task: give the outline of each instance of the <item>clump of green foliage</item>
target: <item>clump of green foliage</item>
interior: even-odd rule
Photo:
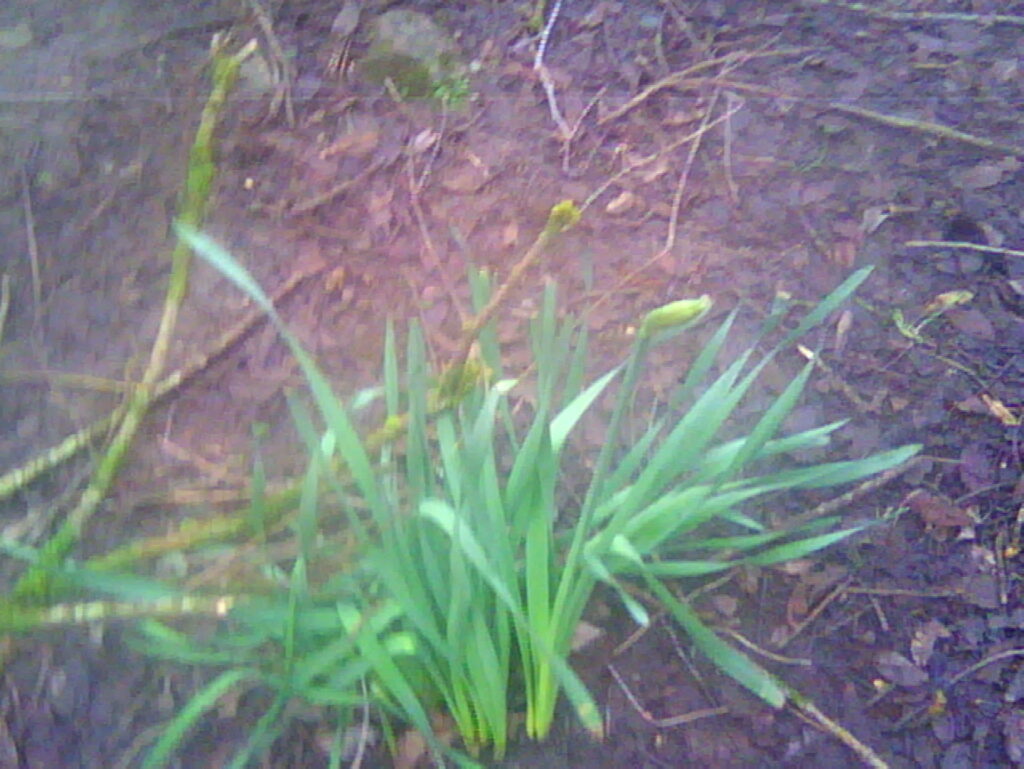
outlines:
[[[836,309],[869,274],[860,270],[783,334],[789,307],[779,302],[764,325],[761,338],[733,361],[721,357],[738,311],[732,311],[709,337],[659,415],[638,428],[631,409],[650,351],[700,322],[712,303],[708,297],[671,303],[642,319],[628,358],[593,380],[587,376],[587,325],[558,314],[556,290],[549,286],[529,331],[535,372],[528,416],[512,413],[519,382],[504,366],[493,323],[481,331],[472,381],[460,377],[459,398],[439,397],[421,331],[412,324],[402,355],[390,323],[386,328],[382,386],[376,393],[401,441],[370,450],[316,364],[284,327],[268,298],[242,266],[207,237],[185,230],[181,236],[254,299],[276,324],[304,371],[317,415],[291,398],[293,417],[309,458],[290,531],[291,553],[262,567],[273,588],[259,596],[237,596],[222,630],[205,642],[152,620],[143,625],[142,647],[163,658],[224,669],[175,716],[145,762],[147,769],[164,765],[189,729],[227,693],[242,687],[270,691],[269,705],[231,766],[241,767],[272,744],[284,727],[288,704],[294,699],[320,706],[336,729],[332,766],[340,765],[343,735],[355,714],[374,704],[387,735],[396,719],[426,734],[437,757],[474,767],[476,760],[434,739],[430,715],[441,708],[451,716],[469,754],[503,755],[509,742],[510,702],[526,701],[525,734],[540,741],[548,734],[563,694],[584,726],[597,737],[603,729],[594,698],[569,664],[573,633],[597,585],[609,586],[639,624],[649,622],[647,611],[625,589],[632,580],[646,585],[712,662],[764,700],[780,708],[791,694],[772,674],[720,639],[668,586],[673,579],[713,574],[742,564],[767,565],[808,555],[851,534],[834,518],[812,521],[792,530],[770,528],[746,510],[749,502],[774,493],[846,484],[896,466],[919,450],[910,445],[857,460],[778,468],[782,457],[827,443],[842,421],[787,435],[778,434],[813,372],[807,364],[743,435],[722,440],[721,433],[768,363]],[[615,401],[600,448],[591,463],[579,462],[570,437],[605,394]],[[582,503],[567,507],[561,486],[578,467],[591,466]],[[485,274],[470,277],[476,308],[485,307],[493,289]],[[266,501],[257,482],[250,513],[258,521]]]

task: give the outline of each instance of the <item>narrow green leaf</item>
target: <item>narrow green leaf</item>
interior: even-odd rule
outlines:
[[[695,645],[720,669],[773,707],[780,708],[785,705],[787,697],[784,689],[771,674],[717,637],[714,632],[704,625],[690,607],[681,602],[652,574],[645,571],[644,575],[650,589],[669,609],[673,617],[678,621]]]
[[[813,361],[808,363],[771,404],[748,436],[724,473],[725,477],[737,477],[750,461],[760,456],[761,451],[770,439],[774,437],[783,422],[792,411],[802,393],[814,366]]]
[[[275,325],[281,325],[281,321],[270,299],[251,275],[237,260],[210,237],[185,224],[174,222],[173,227],[178,235],[197,253],[254,300],[263,311],[274,321]]]
[[[752,565],[765,566],[801,558],[818,551],[846,538],[852,534],[862,530],[865,526],[858,526],[786,543],[745,558],[744,562]]]
[[[318,407],[336,438],[338,450],[371,508],[379,517],[383,510],[375,476],[358,434],[340,403],[334,395],[330,385],[315,363],[285,326],[269,298],[243,266],[210,238],[183,225],[175,225],[179,235],[201,256],[219,270],[255,301],[276,326],[302,369]]]
[[[836,309],[853,294],[856,290],[871,274],[873,267],[869,266],[855,272],[827,296],[810,312],[799,323],[779,344],[779,348],[786,347],[823,321]]]
[[[550,427],[552,447],[556,455],[560,454],[562,448],[568,436],[582,417],[594,402],[601,395],[612,380],[622,370],[622,366],[618,366],[605,374],[590,385],[581,393],[570,401],[551,421]]]
[[[249,764],[253,757],[266,753],[272,744],[285,728],[286,721],[282,716],[288,699],[279,692],[270,706],[257,721],[250,730],[246,744],[233,758],[227,769],[243,769]]]
[[[184,739],[187,733],[201,717],[214,707],[219,699],[244,681],[259,681],[262,677],[256,670],[237,669],[223,673],[196,694],[171,720],[143,762],[142,769],[158,769],[165,766]]]
[[[738,307],[729,314],[702,349],[688,370],[684,381],[675,391],[669,399],[668,412],[674,412],[679,409],[684,400],[689,398],[699,384],[705,380],[725,342],[738,313]]]

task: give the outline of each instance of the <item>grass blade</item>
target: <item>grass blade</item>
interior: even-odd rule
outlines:
[[[165,766],[184,739],[187,733],[201,717],[214,707],[219,699],[244,681],[258,681],[263,678],[258,671],[247,669],[237,669],[223,673],[196,694],[172,719],[143,762],[142,769],[160,769]]]
[[[697,616],[689,607],[678,600],[649,570],[645,570],[644,575],[647,585],[669,610],[696,646],[724,672],[773,707],[780,708],[786,703],[787,697],[784,689],[772,675],[741,653],[719,639]]]

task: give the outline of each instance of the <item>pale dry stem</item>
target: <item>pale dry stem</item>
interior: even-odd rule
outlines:
[[[469,316],[461,301],[431,236],[419,198],[419,194],[427,182],[442,141],[446,123],[442,121],[441,131],[434,144],[432,152],[418,178],[417,176],[412,152],[407,153],[406,172],[410,205],[423,242],[424,266],[426,272],[437,271],[443,288],[448,296],[463,325],[469,320]]]
[[[295,75],[294,68],[275,32],[272,19],[259,0],[248,0],[249,5],[266,40],[271,59],[266,63],[272,68],[275,82],[275,92],[268,109],[267,118],[273,118],[283,108],[288,126],[295,126],[295,119],[292,95],[292,85]]]
[[[656,717],[643,707],[636,695],[631,691],[621,675],[613,665],[609,664],[607,668],[630,704],[644,721],[658,728],[669,728],[686,724],[705,718],[723,715],[730,713],[729,708],[723,706],[701,709],[674,716],[660,718]]]

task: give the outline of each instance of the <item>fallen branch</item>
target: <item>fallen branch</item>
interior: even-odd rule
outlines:
[[[944,241],[912,240],[904,243],[905,247],[916,248],[935,248],[969,250],[1018,257],[1024,257],[1024,251],[1010,249],[983,245],[968,242],[954,241]]]
[[[1004,14],[985,14],[953,12],[905,11],[891,11],[874,7],[866,3],[856,2],[836,2],[832,0],[818,0],[819,5],[827,5],[875,17],[898,21],[947,21],[973,23],[984,25],[1005,24],[1024,26],[1024,17]]]
[[[33,603],[45,598],[50,591],[55,569],[78,541],[85,526],[96,511],[112,485],[131,446],[137,431],[154,400],[154,393],[164,367],[180,308],[187,291],[191,249],[179,239],[172,252],[172,267],[159,328],[142,381],[129,400],[117,432],[95,469],[92,479],[75,506],[53,536],[40,548],[38,561],[25,572],[15,585],[11,594],[15,601]],[[232,56],[223,53],[221,39],[214,37],[212,72],[213,85],[201,117],[190,153],[181,210],[178,215],[183,223],[197,228],[204,219],[216,170],[213,154],[213,139],[218,120],[243,60],[253,52],[255,44],[251,43]]]
[[[737,65],[754,59],[805,54],[814,49],[807,47],[799,48],[784,48],[755,52],[739,51],[700,62],[680,71],[668,75],[652,84],[618,108],[607,114],[596,122],[600,127],[621,117],[660,91],[670,88],[695,87],[711,82],[708,77],[696,77],[702,72],[723,65],[723,73],[729,71]]]
[[[113,429],[121,421],[127,407],[127,402],[107,415],[66,438],[60,443],[36,456],[23,465],[0,476],[0,502],[27,486],[40,476],[68,460]],[[266,317],[262,309],[254,309],[216,341],[208,352],[191,360],[183,367],[161,380],[154,388],[152,394],[152,405],[172,394],[196,377],[251,333]],[[295,273],[275,292],[272,301],[276,306],[306,280],[322,271],[327,265],[317,265],[310,269]],[[134,391],[137,385],[126,383],[127,389]]]
[[[941,138],[956,141],[974,146],[988,151],[1024,157],[1024,148],[1018,146],[1005,144],[964,132],[941,124],[886,114],[854,105],[837,102],[829,102],[829,109],[860,117],[893,127],[913,130]]]

